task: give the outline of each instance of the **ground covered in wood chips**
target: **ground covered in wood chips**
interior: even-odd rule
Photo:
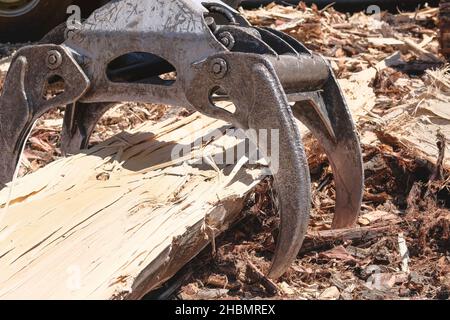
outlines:
[[[331,231],[331,225],[335,194],[331,170],[326,158],[309,136],[305,138],[313,180],[313,210],[308,237],[295,263],[279,281],[274,282],[263,275],[270,265],[278,230],[278,216],[273,204],[274,192],[269,178],[247,200],[247,207],[240,222],[218,238],[164,287],[150,294],[147,298],[198,299],[250,299],[255,298],[302,299],[450,299],[450,214],[449,175],[443,162],[446,139],[445,133],[436,136],[436,144],[441,157],[432,162],[421,158],[394,138],[378,128],[381,121],[398,109],[416,112],[420,103],[431,95],[438,100],[441,96],[429,88],[439,87],[450,90],[448,70],[438,52],[437,31],[437,8],[423,8],[413,12],[395,14],[384,12],[377,16],[370,16],[363,13],[344,14],[329,8],[322,10],[301,4],[295,8],[274,5],[242,13],[254,24],[274,27],[290,34],[305,43],[307,47],[324,55],[332,64],[333,68],[340,79],[348,79],[354,74],[371,68],[388,59],[390,66],[378,70],[370,85],[375,93],[368,117],[359,120],[358,126],[363,142],[366,182],[363,207],[358,230]],[[136,104],[121,104],[108,112],[99,124],[91,142],[95,144],[124,130],[135,127],[145,121],[157,121],[171,116],[184,117],[188,111],[158,105]],[[25,150],[20,175],[32,172],[61,156],[58,146],[64,108],[46,114],[38,121]],[[0,44],[0,65],[20,46]]]

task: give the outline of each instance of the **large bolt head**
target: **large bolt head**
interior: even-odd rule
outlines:
[[[226,48],[230,50],[234,47],[235,43],[235,40],[233,36],[230,32],[223,32],[219,34],[219,40]]]
[[[46,61],[47,67],[51,69],[55,69],[61,66],[62,62],[62,57],[61,53],[56,50],[50,50],[47,55]]]
[[[224,77],[228,71],[228,65],[226,61],[224,59],[220,58],[216,58],[211,61],[211,71],[213,75],[216,79],[220,79]]]

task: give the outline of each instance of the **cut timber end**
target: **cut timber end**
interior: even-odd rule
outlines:
[[[14,187],[7,212],[5,204],[9,194],[8,187],[0,193],[0,211],[3,217],[0,224],[0,299],[82,299],[130,299],[139,298],[171,277],[184,265],[194,257],[216,236],[238,218],[243,209],[246,196],[259,181],[261,171],[250,166],[238,167],[231,165],[213,168],[204,161],[172,161],[171,153],[175,146],[190,146],[195,139],[205,138],[211,154],[234,147],[238,141],[226,136],[212,140],[207,134],[217,129],[223,132],[227,127],[225,123],[196,114],[178,121],[173,119],[153,125],[147,124],[132,132],[119,135],[81,154],[57,161],[37,172],[19,180]],[[206,145],[198,144],[197,148],[204,149]],[[200,160],[198,149],[195,157]]]

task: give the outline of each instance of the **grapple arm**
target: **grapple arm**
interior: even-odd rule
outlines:
[[[328,156],[334,172],[337,194],[334,227],[348,227],[355,223],[361,205],[363,177],[361,153],[355,127],[340,89],[328,64],[318,55],[313,54],[296,40],[276,30],[253,27],[236,11],[219,0],[212,0],[205,4],[198,0],[114,0],[94,12],[90,18],[63,43],[32,46],[19,50],[13,60],[0,100],[0,187],[11,180],[26,138],[35,120],[49,109],[61,105],[67,105],[62,136],[62,149],[65,154],[75,153],[86,146],[98,120],[115,102],[126,101],[160,103],[192,108],[206,115],[226,121],[255,134],[249,136],[265,153],[272,170],[281,210],[281,224],[277,247],[269,275],[274,278],[280,277],[294,260],[302,244],[307,228],[310,209],[310,179],[306,157],[295,118],[305,123],[321,144]],[[64,93],[48,99],[43,97],[44,87],[55,75],[65,81]],[[216,92],[225,96],[237,106],[234,113],[218,107],[214,103]],[[278,136],[278,144],[267,144],[273,134]],[[269,139],[258,139],[258,133],[264,129]]]

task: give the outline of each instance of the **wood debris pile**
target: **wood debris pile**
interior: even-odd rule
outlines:
[[[435,64],[439,65],[443,62],[436,56],[438,49],[438,45],[435,39],[438,8],[426,8],[414,13],[393,14],[388,12],[372,15],[367,15],[362,12],[350,15],[338,12],[331,8],[319,10],[315,6],[309,7],[301,3],[296,7],[289,7],[273,4],[261,9],[242,12],[251,23],[271,27],[287,33],[301,41],[310,49],[319,52],[332,61],[335,69],[341,78],[350,76],[350,72],[356,72],[375,65],[400,49],[402,54],[398,63],[408,64],[410,66],[403,66],[410,72],[417,72]]]

